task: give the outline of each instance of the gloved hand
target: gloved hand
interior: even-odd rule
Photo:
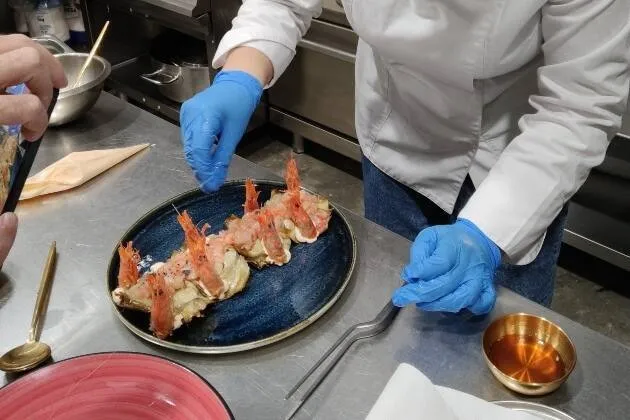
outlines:
[[[212,85],[184,103],[181,108],[180,117],[181,134],[186,159],[191,167],[201,189],[205,192],[215,191],[224,183],[232,156],[262,95],[263,87],[259,81],[248,73],[239,71],[222,71],[217,74]]]
[[[493,279],[501,260],[500,249],[470,221],[461,219],[454,224],[430,227],[421,232],[412,245],[409,264],[402,271],[402,278],[407,283],[394,292],[392,300],[396,306],[404,306],[413,302],[421,309],[428,311],[457,312],[465,308],[478,315],[490,312],[494,306],[496,295]]]

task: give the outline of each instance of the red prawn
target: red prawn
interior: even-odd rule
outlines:
[[[313,222],[301,203],[300,192],[301,181],[300,180],[297,165],[295,159],[291,156],[287,162],[285,177],[285,181],[287,185],[288,203],[291,218],[302,235],[307,238],[313,238],[317,237],[317,230]]]
[[[118,286],[124,288],[129,288],[136,284],[140,276],[139,275],[138,264],[140,260],[139,252],[133,248],[131,240],[126,246],[120,244],[118,248],[119,259],[119,263]]]
[[[173,304],[172,300],[174,292],[172,288],[166,281],[164,277],[161,273],[152,273],[147,276],[147,281],[150,287],[152,300],[150,316],[150,328],[158,338],[163,339],[167,337],[172,333],[174,325],[174,319]]]
[[[198,276],[201,283],[211,295],[216,297],[220,295],[224,289],[223,283],[220,277],[216,271],[211,261],[209,261],[206,251],[206,241],[205,232],[209,226],[205,224],[201,231],[196,228],[187,212],[184,211],[176,217],[185,233],[185,242],[191,257],[191,262]]]
[[[287,256],[284,250],[282,242],[280,237],[274,226],[273,218],[270,212],[263,209],[257,216],[260,227],[260,237],[270,259],[277,263],[287,263]]]
[[[300,199],[299,192],[288,192],[289,196],[288,202],[291,218],[303,237],[308,238],[316,238],[318,234],[315,225],[308,214],[303,207]]]
[[[293,156],[290,156],[287,162],[285,176],[285,181],[287,185],[288,192],[299,192],[301,185],[297,164]]]
[[[258,204],[258,199],[260,192],[256,191],[255,185],[251,179],[247,177],[245,184],[245,189],[246,197],[244,205],[244,210],[245,214],[253,212],[260,208],[259,202]]]

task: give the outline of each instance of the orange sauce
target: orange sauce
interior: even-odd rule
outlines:
[[[515,335],[507,335],[491,345],[488,356],[495,366],[504,373],[517,380],[532,383],[547,383],[558,379],[564,375],[566,370],[565,365],[559,353],[549,344],[541,342],[534,337],[527,337]]]

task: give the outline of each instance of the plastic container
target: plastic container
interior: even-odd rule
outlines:
[[[32,12],[34,8],[34,2],[27,0],[9,0],[8,4],[13,10],[14,20],[17,33],[28,34],[29,30],[27,22],[27,13]]]
[[[88,45],[88,39],[84,24],[83,18],[80,5],[80,0],[64,0],[64,15],[69,28],[70,38],[69,44],[76,49],[80,49]]]
[[[66,43],[70,38],[69,29],[65,19],[63,5],[61,0],[40,0],[34,10],[27,13],[27,21],[30,34],[34,37],[46,35],[53,35]]]

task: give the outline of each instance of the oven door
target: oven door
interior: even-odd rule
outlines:
[[[360,159],[360,152],[356,137],[354,121],[354,65],[358,38],[354,32],[347,27],[320,20],[314,20],[305,38],[299,43],[296,56],[285,72],[269,91],[270,121],[306,138],[354,159]]]
[[[323,8],[322,14],[319,18],[319,20],[329,22],[349,28],[351,27],[345,15],[344,9],[341,0],[323,0],[322,4]]]

